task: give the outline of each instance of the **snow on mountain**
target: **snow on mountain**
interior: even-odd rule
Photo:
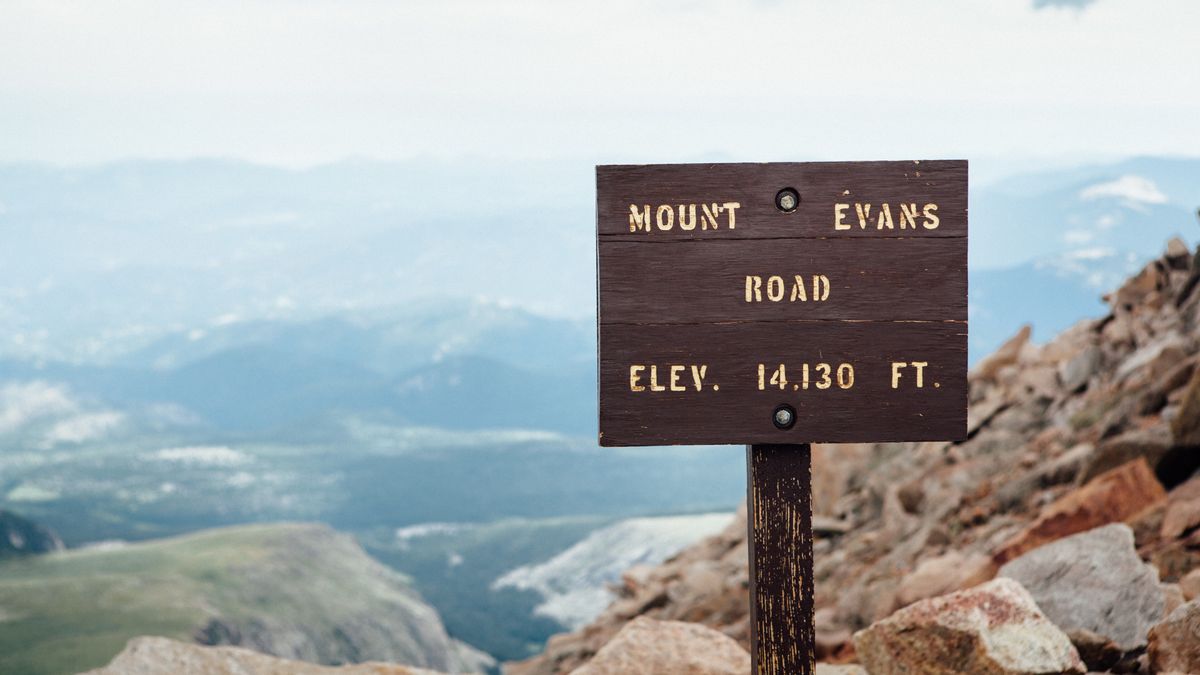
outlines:
[[[509,587],[538,592],[545,600],[535,608],[535,613],[552,618],[573,630],[595,618],[614,598],[607,585],[616,581],[625,570],[639,564],[658,564],[688,545],[720,531],[730,523],[732,516],[727,513],[641,518],[628,519],[594,532],[578,543],[541,564],[522,566],[509,571],[493,583],[493,590]]]
[[[1137,175],[1127,174],[1113,180],[1091,185],[1081,190],[1079,194],[1080,199],[1085,201],[1108,197],[1120,198],[1127,204],[1164,204],[1168,202],[1168,198],[1152,180]]]

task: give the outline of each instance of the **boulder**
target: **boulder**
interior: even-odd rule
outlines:
[[[1016,363],[1024,346],[1029,342],[1033,328],[1029,325],[1025,325],[1012,337],[999,347],[996,351],[979,362],[971,374],[972,378],[988,380],[994,379],[1003,367]]]
[[[335,667],[323,666],[280,658],[237,647],[209,647],[158,637],[138,637],[130,640],[124,649],[105,667],[90,671],[83,675],[284,675],[422,675],[437,675],[432,671],[376,662],[371,662]]]
[[[1084,629],[1067,630],[1067,635],[1078,652],[1089,672],[1108,671],[1121,660],[1125,652],[1113,642],[1105,637]]]
[[[997,550],[993,559],[1001,565],[1037,547],[1064,537],[1111,523],[1124,521],[1164,499],[1167,495],[1144,458],[1140,458],[1098,476],[1087,484],[1065,495],[1045,508],[1036,520]]]
[[[1150,630],[1148,653],[1150,666],[1153,672],[1163,672],[1200,673],[1200,600],[1193,600],[1175,609],[1166,620]]]
[[[1164,511],[1159,534],[1161,539],[1169,540],[1181,537],[1186,533],[1200,526],[1200,476],[1185,482],[1171,490]]]
[[[814,675],[868,675],[868,672],[860,666],[852,664],[837,664],[817,663],[815,670]]]
[[[857,633],[854,639],[858,658],[872,675],[948,675],[952,673],[974,673],[980,675],[1022,675],[1084,672],[1084,665],[1069,638],[1043,615],[1027,591],[1013,579],[999,578],[971,589],[915,603]]]
[[[1185,601],[1190,601],[1200,597],[1200,567],[1193,570],[1181,578],[1179,582],[1179,586]]]
[[[1030,551],[1001,567],[999,576],[1014,579],[1027,589],[1045,616],[1064,631],[1085,630],[1112,641],[1123,651],[1131,651],[1145,645],[1149,629],[1164,617],[1164,598],[1156,569],[1140,559],[1135,548],[1133,531],[1125,524],[1112,524],[1068,537]]]
[[[574,670],[571,675],[659,675],[665,673],[681,675],[744,675],[750,671],[750,654],[730,637],[702,625],[673,621],[662,621],[640,617],[628,623],[586,664]]]
[[[1159,584],[1164,597],[1164,609],[1163,618],[1167,617],[1178,607],[1189,600],[1184,595],[1182,587],[1178,584],[1166,583]]]
[[[1116,380],[1124,380],[1137,373],[1139,383],[1144,383],[1161,377],[1188,355],[1188,347],[1186,342],[1180,335],[1170,334],[1164,338],[1143,347],[1131,354],[1121,363],[1116,372]]]
[[[965,554],[955,551],[950,551],[942,555],[924,560],[915,569],[902,580],[897,590],[897,603],[901,608],[917,601],[942,595],[967,588],[991,579],[995,574],[995,567],[990,556],[982,554]]]
[[[1180,446],[1200,446],[1200,368],[1196,368],[1182,398],[1179,410],[1171,422],[1171,428],[1175,443]]]
[[[1059,378],[1063,388],[1068,392],[1076,392],[1085,386],[1099,367],[1102,353],[1096,345],[1088,345],[1069,359],[1060,364],[1058,372]]]
[[[1085,483],[1106,472],[1139,458],[1145,458],[1151,468],[1155,468],[1172,447],[1172,440],[1170,432],[1164,424],[1146,429],[1135,429],[1102,441],[1097,447],[1080,477],[1081,482]]]

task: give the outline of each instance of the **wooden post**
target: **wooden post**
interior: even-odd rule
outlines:
[[[752,675],[811,675],[815,667],[813,612],[813,539],[811,517],[811,447],[800,445],[747,445],[748,523],[752,657]]]

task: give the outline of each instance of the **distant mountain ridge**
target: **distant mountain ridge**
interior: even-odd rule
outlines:
[[[481,672],[492,663],[489,657],[448,637],[437,614],[410,587],[406,579],[370,558],[350,537],[319,525],[288,524],[249,526],[205,531],[177,538],[130,545],[79,550],[15,564],[0,562],[0,607],[4,608],[4,630],[0,632],[0,671],[36,674],[74,672],[104,664],[135,635],[158,635],[202,643],[244,646],[273,655],[330,664],[375,660],[396,662],[451,672]]]
[[[24,518],[8,510],[0,509],[0,560],[7,558],[35,554],[46,553],[63,550],[64,546],[58,535],[48,528]]]
[[[253,321],[314,321],[366,314],[416,302],[453,303],[475,298],[588,324],[595,303],[593,169],[587,162],[342,162],[295,172],[222,159],[183,161],[134,161],[74,169],[28,164],[0,164],[0,227],[10,234],[0,255],[0,313],[10,333],[0,340],[0,356],[95,364],[135,355],[136,364],[179,365],[170,359],[195,356],[186,342],[196,335],[199,349],[232,322],[248,333]],[[1017,269],[1030,264],[1058,267],[1051,288],[1022,286],[1017,292],[1101,291],[1132,271],[1175,234],[1194,244],[1199,234],[1193,215],[1200,202],[1200,159],[1141,157],[1117,162],[1026,173],[972,187],[970,198],[972,287],[990,283],[978,273]],[[998,319],[981,325],[973,341],[976,357],[995,347],[1012,326],[1038,318],[1048,336],[1081,316],[1035,316],[1029,307],[1012,314],[981,297],[972,302]],[[554,339],[531,343],[527,353],[556,349]]]

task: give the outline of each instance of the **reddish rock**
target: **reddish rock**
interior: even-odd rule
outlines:
[[[1022,349],[1030,340],[1032,329],[1030,325],[1025,325],[1019,331],[992,354],[985,358],[973,369],[972,376],[985,380],[994,379],[1003,367],[1016,363]]]
[[[1173,489],[1169,495],[1165,507],[1160,530],[1160,537],[1165,540],[1175,539],[1200,526],[1200,477],[1192,479]]]
[[[1000,578],[968,590],[915,603],[855,634],[855,644],[858,658],[872,675],[949,675],[953,673],[971,673],[979,675],[1023,675],[1085,672],[1084,664],[1067,636],[1046,619],[1025,589],[1012,579]]]
[[[997,564],[1003,564],[1037,547],[1064,537],[1111,523],[1124,521],[1166,498],[1166,492],[1142,457],[1101,475],[1049,505],[1033,523],[999,549],[993,557]]]
[[[1200,673],[1200,601],[1194,600],[1177,608],[1165,621],[1151,629],[1148,650],[1149,662],[1153,672],[1161,672],[1174,671],[1182,673]]]

